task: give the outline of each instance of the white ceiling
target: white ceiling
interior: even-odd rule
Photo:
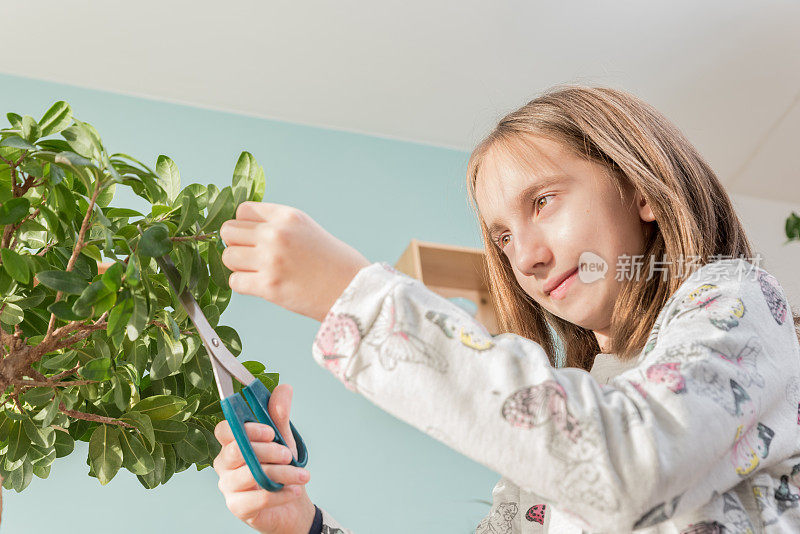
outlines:
[[[452,1],[340,0],[335,2],[246,0],[206,1],[41,0],[22,2],[1,1],[3,56],[1,72],[287,121],[468,150],[507,112],[521,105],[549,86],[561,83],[601,84],[626,89],[650,102],[676,123],[700,150],[732,192],[800,203],[800,2],[720,0],[710,1]]]

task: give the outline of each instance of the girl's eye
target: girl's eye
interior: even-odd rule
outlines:
[[[534,204],[537,209],[541,209],[542,205],[541,207],[540,201],[550,197],[556,196],[552,194],[549,195],[544,195],[536,199]]]
[[[497,241],[498,246],[501,250],[502,249],[507,245],[511,237],[508,233],[504,235],[500,236]]]

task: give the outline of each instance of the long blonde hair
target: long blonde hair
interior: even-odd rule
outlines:
[[[557,345],[564,352],[563,366],[590,369],[600,348],[593,332],[554,315],[533,300],[517,283],[508,260],[489,236],[487,227],[478,210],[475,194],[476,182],[481,166],[490,150],[498,150],[513,157],[526,137],[535,136],[558,142],[578,156],[603,165],[620,191],[631,186],[640,192],[651,208],[656,220],[647,227],[644,257],[665,262],[667,281],[662,281],[661,276],[631,278],[624,281],[613,310],[609,346],[604,350],[624,360],[637,356],[644,347],[654,322],[665,303],[691,272],[676,272],[680,259],[697,258],[695,268],[721,257],[753,259],[753,250],[726,191],[710,166],[677,128],[655,108],[629,93],[614,88],[562,85],[553,87],[525,105],[502,118],[494,129],[473,151],[468,163],[467,182],[470,201],[479,219],[486,253],[490,288],[501,331],[514,333],[538,342],[544,349],[552,365],[558,366]],[[792,312],[796,328],[800,323],[798,313]]]

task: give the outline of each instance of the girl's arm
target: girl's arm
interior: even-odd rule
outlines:
[[[617,531],[646,526],[697,508],[759,469],[791,455],[798,448],[797,387],[800,382],[800,351],[783,291],[771,275],[741,260],[725,260],[703,266],[687,279],[663,308],[637,365],[601,387],[585,370],[551,367],[541,345],[511,333],[492,337],[462,309],[385,264],[376,263],[361,269],[328,313],[313,343],[313,357],[344,383],[385,410],[493,470],[591,530]]]

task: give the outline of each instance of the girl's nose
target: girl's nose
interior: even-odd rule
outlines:
[[[541,271],[542,267],[550,262],[552,258],[552,253],[550,248],[541,233],[535,230],[519,231],[514,237],[515,241],[514,254],[514,261],[516,269],[522,274],[529,276],[535,275],[536,271]]]

